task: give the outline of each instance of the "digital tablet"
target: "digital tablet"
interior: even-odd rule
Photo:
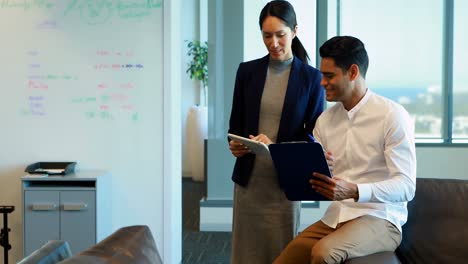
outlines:
[[[312,173],[317,172],[332,177],[332,175],[329,169],[322,146],[319,142],[305,143],[285,143],[271,144],[268,146],[274,165],[276,169],[280,185],[289,200],[294,201],[327,201],[329,200],[311,188],[310,179],[313,178]]]
[[[254,153],[258,155],[270,155],[268,146],[264,143],[257,141],[244,137],[233,134],[228,133],[228,135],[231,139],[243,144],[248,147]]]

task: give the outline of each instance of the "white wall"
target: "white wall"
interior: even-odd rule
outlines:
[[[468,179],[468,147],[417,147],[417,177],[432,178],[441,178]]]

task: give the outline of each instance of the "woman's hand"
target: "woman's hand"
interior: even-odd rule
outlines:
[[[231,140],[229,143],[229,148],[234,156],[238,158],[243,156],[246,154],[251,152],[251,150],[246,146],[234,140]]]
[[[248,153],[252,153],[251,152],[250,148],[241,143],[234,140],[229,141],[229,148],[234,156],[238,158],[243,156]],[[250,135],[249,134],[249,139],[264,143],[268,145],[269,144],[274,143],[264,134],[260,134],[256,136]]]
[[[272,143],[274,143],[264,134],[260,134],[256,136],[250,135],[249,136],[250,139],[253,140],[264,143],[264,144],[268,145]]]

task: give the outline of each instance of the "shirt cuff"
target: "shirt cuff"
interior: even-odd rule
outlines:
[[[369,202],[371,198],[372,193],[371,184],[357,184],[359,196],[358,202]]]

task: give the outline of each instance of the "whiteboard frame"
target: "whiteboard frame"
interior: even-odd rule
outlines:
[[[181,192],[182,176],[181,143],[182,139],[181,130],[181,81],[181,38],[180,34],[181,20],[181,5],[180,0],[164,1],[163,7],[164,25],[163,33],[164,35],[164,66],[163,111],[163,130],[164,137],[163,144],[163,174],[164,191],[163,198],[163,228],[164,232],[162,255],[163,263],[180,263],[182,259],[182,221]]]

